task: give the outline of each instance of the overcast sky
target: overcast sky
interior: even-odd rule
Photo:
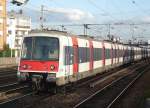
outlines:
[[[7,9],[10,10],[16,10],[23,9],[27,15],[31,16],[32,20],[33,27],[39,25],[40,13],[41,4],[42,5],[44,5],[44,9],[47,11],[44,12],[45,24],[45,25],[66,24],[74,24],[95,23],[105,23],[103,24],[112,23],[130,23],[128,24],[137,23],[150,23],[150,0],[29,0],[27,4],[23,6],[19,7],[15,6],[10,3],[11,0],[7,1]],[[131,29],[133,28],[134,30],[134,36],[139,36],[150,37],[150,29],[149,25],[137,25],[133,27],[129,25],[112,25],[110,30],[111,34],[118,35],[116,36],[120,36],[123,38],[131,38],[132,33],[133,33]],[[88,30],[91,34],[94,33],[101,35],[106,35],[108,32],[108,26],[106,25],[104,26],[90,26],[91,29]],[[81,28],[77,27],[71,27],[70,31],[82,32],[83,31]],[[67,28],[66,26],[67,30],[69,30],[68,26]]]

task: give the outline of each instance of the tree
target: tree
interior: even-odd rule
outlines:
[[[15,56],[15,50],[12,50],[12,53],[11,50],[9,47],[9,45],[6,45],[4,50],[2,51],[0,51],[0,57],[11,57],[11,52],[13,57]]]

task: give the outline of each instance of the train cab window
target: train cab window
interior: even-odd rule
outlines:
[[[22,57],[20,58],[25,59],[40,60],[58,60],[59,58],[59,40],[57,38],[49,37],[26,37],[23,42],[23,44]]]
[[[57,60],[59,59],[58,55],[59,57],[58,53],[59,55],[59,43],[57,38],[53,38],[45,37],[46,38],[40,37],[36,37],[35,39],[35,43],[34,50],[33,59],[44,60]]]
[[[22,46],[22,59],[31,59],[32,51],[32,37],[27,37],[29,38],[25,38]]]

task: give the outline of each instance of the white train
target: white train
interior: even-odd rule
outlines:
[[[140,60],[146,58],[150,57],[150,50],[146,48],[142,48],[133,46],[126,45],[114,43],[104,41],[100,41],[89,38],[80,37],[66,33],[57,31],[32,31],[29,35],[24,37],[22,48],[22,54],[19,65],[18,69],[18,73],[17,73],[19,81],[28,81],[29,83],[34,82],[37,87],[37,88],[42,85],[46,83],[46,86],[50,86],[52,83],[58,85],[56,86],[61,86],[67,84],[71,82],[74,82],[87,77],[100,73],[111,68],[114,68],[121,65]]]

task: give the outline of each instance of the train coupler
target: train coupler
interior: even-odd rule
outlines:
[[[35,91],[40,91],[44,89],[43,77],[41,76],[33,76],[32,79],[32,90]]]

